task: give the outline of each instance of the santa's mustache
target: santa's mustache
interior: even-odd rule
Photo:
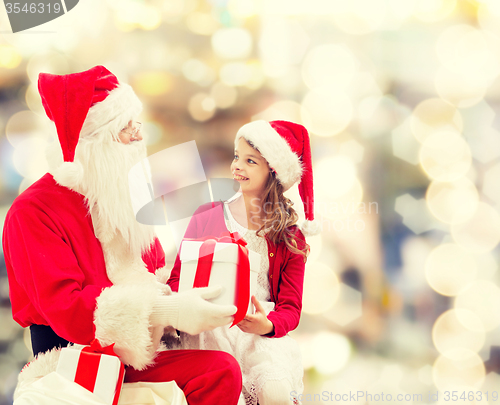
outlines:
[[[103,243],[107,243],[117,235],[121,235],[135,254],[139,255],[148,249],[154,239],[154,230],[152,226],[140,224],[136,219],[132,206],[131,193],[135,192],[134,186],[129,177],[130,168],[147,158],[145,141],[136,141],[126,145],[112,140],[108,142],[92,142],[92,140],[85,142],[81,140],[78,145],[75,160],[83,165],[84,176],[81,187],[90,211],[98,239]]]

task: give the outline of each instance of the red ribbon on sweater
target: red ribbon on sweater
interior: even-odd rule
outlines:
[[[103,348],[97,339],[93,339],[90,346],[85,347],[81,350],[81,354],[78,363],[74,381],[93,393],[96,381],[101,357],[103,354],[118,357],[113,348],[114,344],[104,347]],[[123,382],[124,372],[124,367],[122,363],[120,370],[115,396],[113,401],[113,405],[117,405]]]
[[[199,256],[193,288],[200,288],[208,286],[213,262],[213,257],[216,243],[234,243],[238,245],[238,258],[236,284],[236,294],[235,303],[237,310],[231,327],[239,323],[245,317],[248,307],[250,296],[250,266],[249,262],[247,244],[245,240],[241,238],[237,232],[234,233],[224,234],[220,237],[209,236],[198,238],[186,238],[183,240],[192,241],[203,241],[199,251]]]

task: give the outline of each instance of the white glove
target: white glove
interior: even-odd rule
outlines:
[[[172,326],[177,329],[192,335],[198,334],[204,331],[211,330],[217,327],[229,324],[233,319],[232,315],[236,314],[237,308],[233,305],[224,305],[214,304],[206,300],[217,297],[223,289],[219,286],[210,286],[212,287],[197,288],[180,293],[167,296],[161,296],[157,298],[150,319],[152,326]]]

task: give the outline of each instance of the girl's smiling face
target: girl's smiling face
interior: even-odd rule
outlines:
[[[244,138],[240,138],[236,146],[233,161],[231,165],[231,171],[233,175],[233,178],[239,182],[241,186],[241,191],[245,194],[256,196],[260,196],[264,190],[270,173],[269,163],[263,158],[259,151],[253,148]]]

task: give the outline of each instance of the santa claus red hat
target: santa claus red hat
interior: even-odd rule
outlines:
[[[142,104],[129,85],[121,83],[109,70],[102,66],[96,66],[86,71],[64,75],[56,75],[45,73],[39,74],[38,88],[46,114],[55,124],[65,163],[53,173],[58,182],[73,189],[81,179],[83,170],[81,166],[74,163],[75,151],[80,138],[95,136],[103,134],[111,139],[118,140],[119,131],[126,126],[130,120],[136,118],[142,110]]]
[[[245,125],[237,133],[235,140],[235,145],[240,138],[244,138],[258,150],[267,161],[272,169],[276,172],[276,176],[282,185],[285,191],[292,187],[295,183],[299,182],[298,188],[304,206],[305,220],[300,226],[305,235],[315,235],[322,231],[320,222],[314,219],[314,203],[313,180],[311,150],[308,132],[304,126],[288,121],[268,121],[258,120]]]

